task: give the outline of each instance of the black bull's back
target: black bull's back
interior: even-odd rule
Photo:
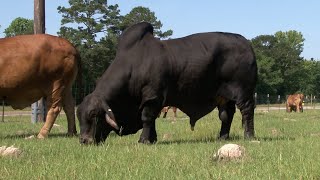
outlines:
[[[256,83],[257,71],[255,57],[249,42],[240,35],[227,33],[204,33],[192,35],[181,39],[162,41],[169,50],[167,50],[168,62],[164,67],[173,67],[169,76],[168,81],[166,105],[173,105],[178,107],[189,116],[193,119],[198,119],[210,112],[218,105],[218,99],[222,97],[228,100],[235,101],[241,101],[252,97],[254,88]]]
[[[248,41],[240,35],[228,33],[204,33],[191,35],[183,38],[163,41],[154,38],[152,34],[153,30],[151,25],[147,23],[140,23],[129,28],[121,36],[115,60],[100,79],[95,90],[92,94],[100,97],[101,101],[109,105],[114,114],[115,120],[122,129],[122,134],[131,134],[143,127],[143,131],[140,138],[140,142],[154,142],[156,138],[155,125],[154,121],[163,106],[174,106],[180,109],[190,117],[190,122],[193,127],[197,120],[212,111],[215,107],[219,107],[219,116],[222,122],[220,137],[228,137],[231,124],[235,110],[235,104],[240,109],[244,123],[246,137],[253,137],[254,133],[253,122],[253,113],[254,107],[253,94],[257,78],[257,67],[254,53]]]

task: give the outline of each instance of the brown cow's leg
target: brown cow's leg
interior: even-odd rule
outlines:
[[[300,105],[299,106],[300,112],[303,112],[303,108],[302,104]]]
[[[168,107],[165,107],[163,108],[164,112],[163,118],[166,118],[167,113],[169,109],[169,105]]]
[[[75,122],[75,103],[74,99],[72,95],[71,89],[65,93],[63,100],[63,108],[66,114],[68,123],[68,131],[67,135],[71,135],[69,136],[75,135],[77,134]]]
[[[48,100],[48,111],[45,124],[44,125],[41,129],[37,137],[40,139],[46,138],[52,127],[54,123],[56,118],[60,112],[62,108],[62,106],[61,102],[54,103],[50,102],[49,101],[51,100]]]
[[[46,117],[46,121],[44,125],[40,131],[37,137],[40,139],[46,138],[52,127],[56,119],[62,108],[62,94],[63,88],[61,88],[60,83],[59,81],[56,81],[53,86],[53,88],[51,96],[48,96],[47,99],[47,106],[48,112]]]
[[[297,113],[298,112],[300,112],[300,104],[299,100],[296,104]]]
[[[176,121],[177,113],[176,115],[177,109],[176,107],[172,107],[172,109],[174,113],[174,121]]]

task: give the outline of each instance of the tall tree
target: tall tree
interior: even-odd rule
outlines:
[[[300,83],[304,79],[301,79],[301,73],[303,57],[300,56],[303,50],[304,40],[302,33],[293,30],[285,32],[279,31],[275,33],[275,37],[277,41],[276,44],[275,49],[273,52],[273,56],[276,60],[276,65],[279,67],[284,80],[284,82],[279,89],[280,93],[288,94],[296,92],[301,90]]]
[[[300,85],[299,91],[304,93],[307,94],[313,94],[316,92],[318,92],[318,90],[320,87],[320,70],[319,72],[320,66],[320,62],[317,61],[305,60],[301,63],[298,79],[299,77],[299,87]]]
[[[8,28],[6,28],[4,32],[5,36],[6,37],[10,37],[20,35],[29,34],[33,34],[33,20],[20,17],[14,19],[11,23]]]
[[[155,36],[156,36],[163,39],[166,38],[170,37],[173,33],[173,31],[172,30],[168,30],[164,32],[163,33],[161,29],[163,25],[160,20],[157,20],[157,17],[156,17],[154,12],[150,11],[150,9],[145,7],[139,6],[134,8],[128,13],[128,14],[124,16],[121,26],[122,31],[123,30],[128,27],[134,24],[145,21],[146,22],[148,22],[152,24],[154,28],[154,32]]]
[[[164,32],[160,30],[162,26],[161,22],[157,20],[153,12],[146,8],[141,7],[133,9],[129,14],[124,17],[120,15],[120,11],[117,4],[113,5],[107,5],[107,0],[69,0],[70,7],[58,7],[58,11],[62,16],[61,27],[58,33],[61,36],[70,40],[78,48],[81,53],[84,75],[87,81],[95,81],[109,65],[115,57],[118,38],[122,31],[127,27],[135,23],[143,21],[147,21],[151,23],[155,26],[155,33],[157,37],[166,38],[172,34],[171,30]],[[140,13],[139,19],[135,17]]]
[[[272,55],[276,41],[276,38],[272,35],[261,35],[251,40],[256,56],[258,68],[258,81],[256,89],[259,95],[260,94],[274,94],[278,93],[278,89],[284,81],[281,75],[281,74],[280,70],[276,64],[276,60],[272,57]]]
[[[272,35],[262,35],[252,39],[252,43],[257,56],[258,70],[258,81],[257,90],[262,92],[258,93],[276,93],[282,95],[290,94],[302,90],[301,82],[304,80],[302,78],[304,73],[302,69],[303,65],[303,59],[300,55],[303,49],[303,45],[304,39],[301,33],[296,31],[292,31],[284,32],[279,31]]]
[[[109,32],[110,33],[119,34],[120,30],[117,28],[120,23],[121,17],[118,9],[118,5],[107,5],[107,0],[69,0],[70,7],[58,7],[58,12],[62,14],[62,18],[61,22],[62,26],[58,34],[63,37],[68,39],[77,46],[81,54],[85,74],[84,77],[89,81],[95,81],[96,78],[100,76],[114,58],[115,52],[109,52],[114,50],[115,42],[116,42],[114,37],[112,41],[107,38]]]
[[[278,43],[284,43],[288,44],[291,49],[295,51],[299,55],[302,53],[304,44],[304,40],[302,33],[294,30],[290,30],[285,32],[279,31],[275,33],[276,40],[277,38]]]

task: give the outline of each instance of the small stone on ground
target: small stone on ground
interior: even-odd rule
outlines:
[[[238,159],[244,156],[245,148],[239,145],[235,144],[225,144],[219,149],[217,153],[215,153],[213,157],[214,157],[215,160],[227,160]]]

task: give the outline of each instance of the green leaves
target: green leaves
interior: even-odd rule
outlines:
[[[32,34],[34,33],[33,28],[33,20],[28,19],[20,17],[19,17],[12,21],[8,28],[5,29],[4,34],[5,32],[5,37],[10,37],[20,35],[28,34]]]
[[[303,36],[301,32],[298,32],[294,30],[290,30],[286,32],[279,31],[275,33],[275,36],[279,44],[285,44],[289,46],[291,50],[296,51],[296,53],[300,55],[300,54],[303,50],[304,40]]]
[[[283,95],[295,93],[295,92],[312,93],[316,92],[320,87],[316,83],[318,75],[318,70],[320,67],[318,62],[303,60],[301,53],[303,50],[304,40],[302,33],[294,30],[291,30],[286,32],[279,31],[272,35],[261,35],[254,38],[251,41],[255,51],[258,65],[258,77],[257,92],[261,94],[278,94]]]
[[[164,32],[160,30],[162,26],[161,21],[156,18],[155,13],[144,7],[135,7],[131,12],[124,16],[120,15],[119,7],[117,4],[113,5],[107,5],[107,0],[69,0],[70,7],[58,7],[58,11],[62,16],[61,24],[62,26],[58,34],[72,42],[79,50],[82,60],[84,76],[83,76],[87,82],[95,82],[97,78],[101,76],[115,57],[118,38],[124,29],[138,22],[147,21],[154,25],[155,35],[161,38],[167,38],[172,35],[172,29]]]
[[[162,38],[167,38],[172,35],[173,31],[171,30],[170,30],[163,32],[161,30],[162,26],[163,26],[160,20],[157,20],[157,17],[156,17],[154,12],[150,11],[150,9],[145,7],[139,6],[134,8],[126,15],[125,15],[121,24],[121,30],[123,30],[132,25],[141,22],[148,22],[152,24],[154,28],[154,32],[155,36],[164,39]]]
[[[100,77],[115,56],[115,51],[116,41],[109,41],[109,43],[105,43],[105,39],[112,33],[119,34],[120,30],[116,28],[121,18],[117,5],[112,6],[108,6],[106,0],[69,0],[70,7],[58,7],[58,12],[63,15],[61,22],[62,26],[58,34],[63,37],[68,39],[79,49],[85,74],[83,76],[86,81],[93,82],[99,77]]]

